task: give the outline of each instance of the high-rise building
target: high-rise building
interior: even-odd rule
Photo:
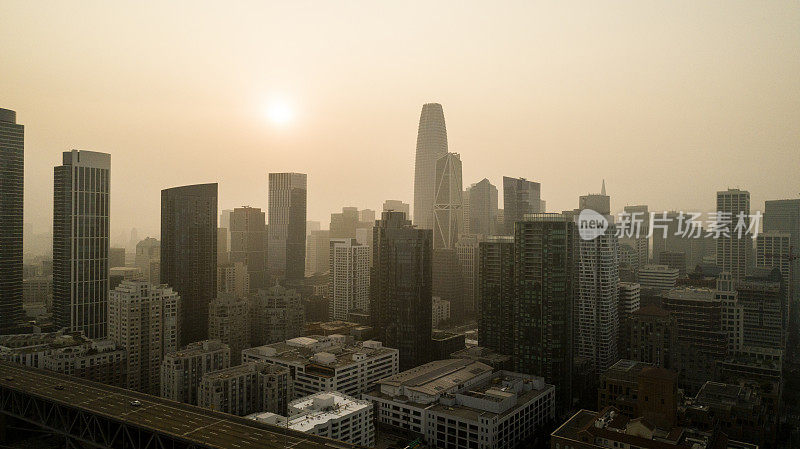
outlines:
[[[750,235],[744,233],[749,230],[750,220],[750,192],[737,189],[729,189],[725,191],[717,191],[717,226],[727,227],[728,233],[723,232],[716,240],[716,252],[717,264],[722,270],[730,273],[733,280],[743,279],[746,275],[749,251],[748,247],[752,244]],[[743,225],[740,236],[738,228]]]
[[[233,210],[228,209],[222,210],[220,214],[219,227],[223,228],[227,231],[226,236],[225,247],[228,248],[230,247],[230,221]]]
[[[373,241],[373,265],[371,286],[370,307],[373,326],[378,334],[378,339],[388,346],[400,350],[400,369],[407,369],[428,362],[431,337],[432,291],[432,230],[414,228],[403,212],[383,212],[382,219],[376,222]]]
[[[219,293],[216,298],[209,303],[209,311],[208,334],[210,339],[220,341],[229,346],[231,353],[231,365],[239,365],[241,358],[241,351],[250,346],[250,304],[247,298],[228,293]]]
[[[619,290],[618,315],[621,321],[624,317],[628,317],[640,308],[640,285],[636,283],[626,282],[618,282]]]
[[[765,205],[763,229],[764,233],[773,231],[786,232],[790,234],[792,253],[790,258],[795,257],[790,264],[792,276],[790,289],[793,300],[800,300],[800,258],[796,258],[800,253],[800,199],[788,199],[786,200],[776,200],[766,201]]]
[[[109,248],[109,268],[124,267],[126,266],[126,248],[115,248],[111,247],[113,248]]]
[[[406,218],[410,220],[411,219],[410,212],[410,205],[400,200],[385,200],[382,207],[383,212],[389,211],[393,211],[402,212],[406,214]]]
[[[152,284],[160,284],[160,242],[154,238],[148,237],[137,243],[136,248],[135,260],[134,265],[139,269],[142,274],[143,278]]]
[[[636,269],[642,268],[649,263],[649,223],[650,217],[647,205],[624,206],[624,212],[633,226],[630,229],[630,236],[624,236],[619,239],[621,244],[628,244],[634,251],[634,256],[632,266]]]
[[[329,319],[347,321],[352,310],[369,313],[369,286],[370,280],[369,247],[358,243],[355,238],[348,239],[330,239],[330,245],[329,308]]]
[[[414,189],[414,212],[413,219],[416,226],[421,229],[434,229],[434,207],[436,195],[436,169],[437,161],[446,154],[448,150],[446,126],[442,106],[434,102],[423,105],[420,117],[416,147]],[[407,214],[405,219],[410,219]]]
[[[531,214],[540,212],[540,203],[541,187],[540,183],[528,181],[524,178],[512,178],[503,176],[503,195],[504,199],[503,218],[505,233],[507,235],[514,235],[514,224],[519,221],[523,220],[526,214]]]
[[[23,206],[24,184],[24,126],[16,123],[16,111],[0,108],[0,333],[15,333],[15,329],[23,318]]]
[[[244,364],[206,373],[203,377],[198,388],[198,405],[225,413],[242,416],[261,411],[283,414],[287,413],[287,405],[293,395],[292,390],[292,384],[288,369],[276,365],[254,362],[249,362]]]
[[[515,298],[515,273],[514,238],[509,236],[493,236],[484,241],[479,243],[479,292],[480,310],[478,322],[478,340],[479,346],[491,349],[501,354],[512,355],[514,351],[514,333],[513,329],[514,317],[513,313]]]
[[[197,405],[198,401],[197,393],[199,385],[205,373],[224,369],[230,367],[230,348],[221,342],[213,340],[207,340],[191,343],[181,350],[165,354],[160,370],[161,380],[160,385],[161,391],[160,396],[174,401]]]
[[[434,210],[434,250],[441,249],[453,249],[458,237],[462,219],[461,210],[462,202],[461,198],[462,192],[462,167],[460,156],[455,153],[447,153],[436,162],[436,176]]]
[[[780,270],[783,280],[783,285],[785,294],[784,305],[784,316],[783,321],[788,324],[793,295],[793,277],[800,275],[800,273],[793,272],[792,247],[792,236],[790,232],[776,231],[768,231],[759,234],[756,240],[756,253],[755,268],[776,268]]]
[[[250,288],[254,290],[268,287],[267,266],[267,231],[265,217],[265,213],[258,208],[246,207],[235,208],[230,217],[230,263],[242,262],[246,265],[249,275]]]
[[[655,366],[672,369],[674,364],[674,352],[677,348],[676,337],[677,327],[675,319],[669,312],[655,305],[650,305],[639,309],[625,319],[623,326],[626,329],[624,333],[627,339],[623,347],[625,358],[651,364]]]
[[[483,235],[467,234],[461,234],[458,241],[455,245],[455,250],[457,254],[461,272],[462,294],[463,298],[462,301],[468,314],[479,313],[479,294],[480,290],[479,269],[479,243],[484,239]]]
[[[229,263],[230,259],[229,241],[230,239],[230,231],[228,228],[218,227],[217,230],[217,264],[221,265]]]
[[[738,304],[742,309],[742,339],[743,346],[748,346],[783,350],[785,346],[786,329],[788,328],[787,315],[785,315],[785,286],[780,268],[756,268],[743,279],[734,283],[738,299]]]
[[[246,265],[241,262],[237,262],[218,266],[217,269],[217,294],[224,293],[229,293],[241,298],[247,297],[250,292],[250,276]]]
[[[115,342],[117,346],[127,351],[127,388],[151,394],[159,394],[160,368],[164,354],[178,350],[180,296],[166,285],[153,285],[145,281],[124,281],[109,294],[109,314],[108,337]]]
[[[376,219],[376,214],[375,210],[369,209],[364,209],[359,212],[359,221],[363,224],[370,225],[368,226],[373,226]]]
[[[577,294],[578,248],[575,222],[563,214],[546,213],[529,215],[515,227],[514,242],[514,265],[515,299],[512,310],[513,324],[513,340],[516,371],[531,374],[537,373],[556,386],[557,408],[562,411],[570,410],[572,399],[573,343],[573,306]]]
[[[647,265],[638,271],[638,282],[642,288],[651,289],[668,290],[674,288],[679,274],[679,270],[675,268],[671,268],[665,265]]]
[[[329,229],[330,229],[330,238],[354,238],[360,221],[358,208],[354,207],[343,207],[341,213],[332,213]]]
[[[63,165],[54,168],[53,259],[53,317],[58,328],[66,327],[71,331],[83,331],[88,338],[105,338],[107,330],[107,303],[109,288],[109,222],[110,154],[80,150],[63,152]]]
[[[465,318],[469,312],[467,299],[463,293],[463,288],[462,269],[457,251],[450,248],[433,249],[432,266],[432,295],[440,298],[449,302],[451,306],[451,316],[460,319]]]
[[[210,183],[169,188],[161,191],[161,269],[160,278],[161,282],[171,286],[181,297],[181,346],[208,338],[208,303],[215,298],[217,290],[217,197],[218,187],[216,183]]]
[[[490,183],[488,179],[484,179],[472,185],[466,189],[465,194],[464,206],[465,224],[469,226],[462,232],[467,232],[471,234],[486,235],[486,236],[498,234],[497,224],[498,202],[498,191],[496,187]]]
[[[251,345],[255,346],[273,343],[301,336],[305,327],[304,310],[300,294],[295,291],[276,284],[272,288],[260,290],[251,296]]]
[[[329,271],[330,230],[313,230],[307,238],[306,249],[306,275],[322,274]]]
[[[307,192],[307,175],[300,173],[269,173],[268,259],[269,269],[277,274],[276,278],[299,279],[304,278],[305,260],[305,252]]]

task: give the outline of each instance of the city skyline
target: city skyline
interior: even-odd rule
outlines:
[[[779,1],[762,7],[739,3],[722,16],[713,5],[692,5],[690,13],[677,6],[660,5],[653,15],[653,3],[643,2],[621,15],[601,5],[512,6],[495,22],[481,20],[481,6],[464,7],[452,24],[431,17],[419,18],[386,6],[372,6],[363,13],[381,13],[430,31],[430,50],[417,39],[387,36],[366,20],[325,47],[281,26],[269,32],[293,36],[305,62],[273,46],[265,44],[264,53],[278,64],[249,63],[248,51],[268,40],[249,27],[204,49],[236,68],[231,75],[207,70],[221,81],[211,82],[188,39],[199,36],[199,29],[184,26],[138,41],[135,24],[152,11],[145,5],[128,19],[116,19],[101,7],[90,12],[60,6],[34,14],[22,3],[5,3],[2,38],[25,43],[0,50],[9,67],[0,77],[4,85],[3,107],[17,111],[18,122],[26,125],[25,220],[38,232],[47,232],[52,213],[49,171],[64,150],[78,148],[111,153],[117,162],[112,190],[112,240],[134,227],[144,236],[158,237],[158,191],[171,186],[213,181],[220,183],[220,210],[248,205],[266,210],[267,172],[295,171],[309,174],[309,219],[325,222],[328,215],[344,206],[377,209],[387,197],[413,203],[413,151],[420,103],[437,102],[444,106],[449,128],[449,150],[462,155],[465,186],[485,178],[499,186],[503,175],[540,181],[549,212],[572,209],[577,196],[594,190],[606,178],[614,212],[626,205],[646,204],[654,211],[680,209],[712,210],[714,191],[737,187],[751,192],[751,210],[762,210],[767,199],[796,198],[800,175],[796,170],[800,89],[791,74],[798,73],[799,31],[795,26],[800,12]],[[360,59],[369,54],[379,62],[357,77],[345,63],[325,55],[324,48],[344,48]],[[400,81],[388,70],[415,54],[436,66],[436,73],[410,74]],[[295,110],[275,123],[261,113],[274,95],[284,95]],[[110,58],[96,42],[100,31],[109,32],[108,46],[125,50],[131,60]],[[486,62],[475,65],[471,49],[492,50],[506,47],[526,51],[516,63],[503,52],[480,51]],[[352,183],[326,190],[343,173],[381,187],[365,190]],[[45,54],[72,55],[71,47],[84,49],[82,66],[70,65],[64,58],[42,59]],[[224,28],[245,19],[239,9],[214,13]],[[642,190],[652,173],[672,173],[671,182]],[[344,6],[325,15],[334,27],[353,11]],[[535,33],[515,36],[520,21],[535,16]],[[638,44],[623,37],[646,26],[653,36]],[[173,25],[178,12],[167,8],[157,22],[167,30]],[[146,51],[156,38],[171,43],[161,52]],[[355,39],[367,31],[379,33],[375,44]],[[332,71],[324,89],[312,74]],[[299,22],[302,29],[319,25],[317,16]],[[550,22],[563,17],[573,17],[561,30]],[[208,12],[196,11],[191,17],[205,23]],[[352,83],[367,79],[371,85],[357,90]],[[445,36],[444,31],[464,39],[463,46]],[[277,8],[288,17],[296,17],[296,9]],[[266,11],[254,7],[252,18],[263,18]],[[48,83],[50,73],[62,73],[57,83]],[[749,160],[758,161],[763,170],[752,170]],[[139,70],[142,75],[131,81],[127,73]],[[194,160],[186,165],[185,153],[191,152]],[[229,51],[246,41],[245,50]],[[466,34],[475,27],[486,33]],[[691,160],[692,170],[679,170]],[[70,34],[69,43],[56,37]],[[567,168],[574,176],[559,176]],[[393,167],[388,176],[382,165]]]

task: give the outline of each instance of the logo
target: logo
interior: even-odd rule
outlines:
[[[605,216],[591,209],[583,209],[577,218],[577,223],[580,236],[583,240],[593,240],[599,236],[604,234],[608,228],[609,224]]]

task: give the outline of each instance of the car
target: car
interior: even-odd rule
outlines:
[[[57,390],[63,390],[65,389],[64,385],[59,384],[54,387]]]
[[[134,400],[130,402],[130,405],[134,407],[138,407],[142,405],[142,402],[138,400]]]

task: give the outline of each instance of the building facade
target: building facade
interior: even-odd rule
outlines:
[[[303,335],[305,320],[303,302],[299,293],[292,289],[288,289],[279,285],[276,285],[268,289],[259,291],[250,298],[251,307],[250,311],[251,323],[250,333],[251,337],[251,346],[255,346],[283,341]]]
[[[414,225],[421,229],[434,229],[434,208],[436,192],[436,165],[438,160],[448,152],[447,134],[442,105],[434,103],[423,104],[420,117],[418,130],[415,159],[414,190]],[[411,220],[407,213],[404,219]]]
[[[191,343],[181,350],[165,354],[160,370],[160,396],[174,401],[198,405],[198,388],[205,373],[224,369],[230,367],[230,348],[216,339],[197,342]]]
[[[229,346],[231,353],[230,359],[232,366],[239,364],[241,359],[241,351],[250,346],[250,301],[245,297],[241,297],[228,293],[222,293],[209,303],[209,313],[208,334],[210,339],[220,341]]]
[[[16,111],[0,108],[0,333],[13,333],[23,318],[23,228],[24,164],[24,126],[16,122]]]
[[[257,362],[250,362],[204,374],[198,388],[198,405],[207,408],[225,413],[242,416],[261,411],[283,414],[287,412],[288,403],[293,396],[292,385],[288,369],[275,365]]]
[[[357,311],[369,313],[370,253],[370,248],[357,242],[353,237],[349,239],[331,239],[329,252],[330,256],[329,297],[329,318],[333,320],[348,320],[351,311]]]
[[[229,246],[230,256],[230,262],[234,264],[240,262],[246,266],[249,274],[249,284],[251,289],[268,288],[267,253],[268,241],[265,214],[260,208],[245,207],[235,208],[230,215],[230,242]]]
[[[304,278],[305,260],[305,254],[307,191],[307,175],[300,173],[269,173],[268,259],[269,269],[275,273],[275,278],[300,279]]]
[[[749,230],[750,220],[750,192],[737,189],[730,189],[717,192],[716,200],[717,210],[717,227],[729,229],[727,233],[722,233],[716,240],[716,255],[717,265],[724,271],[729,272],[734,280],[743,279],[747,274],[749,250],[747,246],[751,244],[751,236],[743,233]],[[741,226],[745,226],[741,234],[736,230]]]
[[[540,213],[540,199],[541,185],[536,182],[528,181],[524,178],[512,178],[503,176],[503,191],[504,201],[503,216],[505,235],[514,235],[514,223],[523,220],[526,214]]]

